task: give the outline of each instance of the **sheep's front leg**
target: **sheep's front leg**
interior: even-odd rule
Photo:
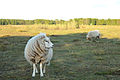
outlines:
[[[42,77],[43,76],[42,67],[42,63],[40,63],[40,76]]]
[[[43,70],[43,74],[44,72],[45,74],[46,64],[44,64]]]
[[[35,76],[36,67],[34,63],[33,66],[33,70],[32,77],[36,77]]]
[[[35,65],[35,72],[38,73],[37,67]]]

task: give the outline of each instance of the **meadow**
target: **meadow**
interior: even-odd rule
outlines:
[[[120,26],[106,25],[81,25],[79,29],[75,29],[73,26],[67,25],[69,26],[59,25],[4,25],[0,25],[0,80],[51,80],[120,80]],[[51,40],[54,44],[54,55],[52,60],[51,61],[51,65],[47,67],[46,73],[44,77],[39,77],[39,74],[36,74],[36,77],[32,78],[32,66],[25,60],[24,55],[24,49],[27,42],[31,37],[35,35],[41,33],[39,32],[43,32],[45,33],[52,38],[51,39]],[[88,31],[92,31],[90,30],[100,30],[101,34],[102,34],[101,39],[100,39],[96,42],[87,41],[86,39],[86,35]]]

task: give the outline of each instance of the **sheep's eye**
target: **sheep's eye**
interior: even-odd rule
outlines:
[[[45,42],[48,42],[46,39]]]

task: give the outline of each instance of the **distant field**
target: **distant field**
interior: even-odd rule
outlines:
[[[120,34],[119,36],[120,30],[120,26],[110,26],[112,25],[108,26],[110,25],[105,26],[101,26],[95,25],[97,26],[93,25],[95,26],[90,25],[92,26],[85,25],[81,25],[79,29],[75,29],[74,27],[69,25],[70,26],[60,25],[6,25],[8,26],[4,25],[6,26],[0,26],[0,37],[5,36],[32,36],[37,34],[41,32],[47,33],[49,35],[64,35],[74,33],[87,33],[89,31],[98,29],[96,30],[100,30],[101,34],[102,32],[102,37],[105,38],[120,38]]]
[[[71,26],[67,27],[60,25],[53,26],[41,25],[8,25],[6,26],[0,26],[0,80],[37,80],[40,78],[38,73],[37,75],[36,73],[36,77],[34,78],[31,77],[32,73],[32,66],[30,66],[28,62],[25,60],[24,55],[24,48],[26,44],[27,41],[33,36],[41,32],[47,33],[47,35],[51,37],[51,41],[55,44],[54,51],[54,55],[50,66],[48,66],[46,72],[45,77],[42,77],[41,80],[120,80],[120,26],[95,26],[89,25],[91,26],[85,25],[81,25],[79,29],[75,29],[75,28]],[[102,35],[102,36],[100,40],[96,42],[91,42],[86,40],[86,36],[87,32],[92,30],[96,30],[96,29],[101,31]]]

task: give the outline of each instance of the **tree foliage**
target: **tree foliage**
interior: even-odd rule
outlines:
[[[40,24],[46,24],[50,25],[63,24],[71,24],[71,23],[75,24],[75,27],[79,28],[79,25],[120,25],[120,19],[103,19],[89,18],[75,18],[73,19],[68,20],[70,21],[61,20],[55,19],[57,20],[52,20],[42,19],[28,20],[14,19],[0,19],[0,25],[25,25]]]

